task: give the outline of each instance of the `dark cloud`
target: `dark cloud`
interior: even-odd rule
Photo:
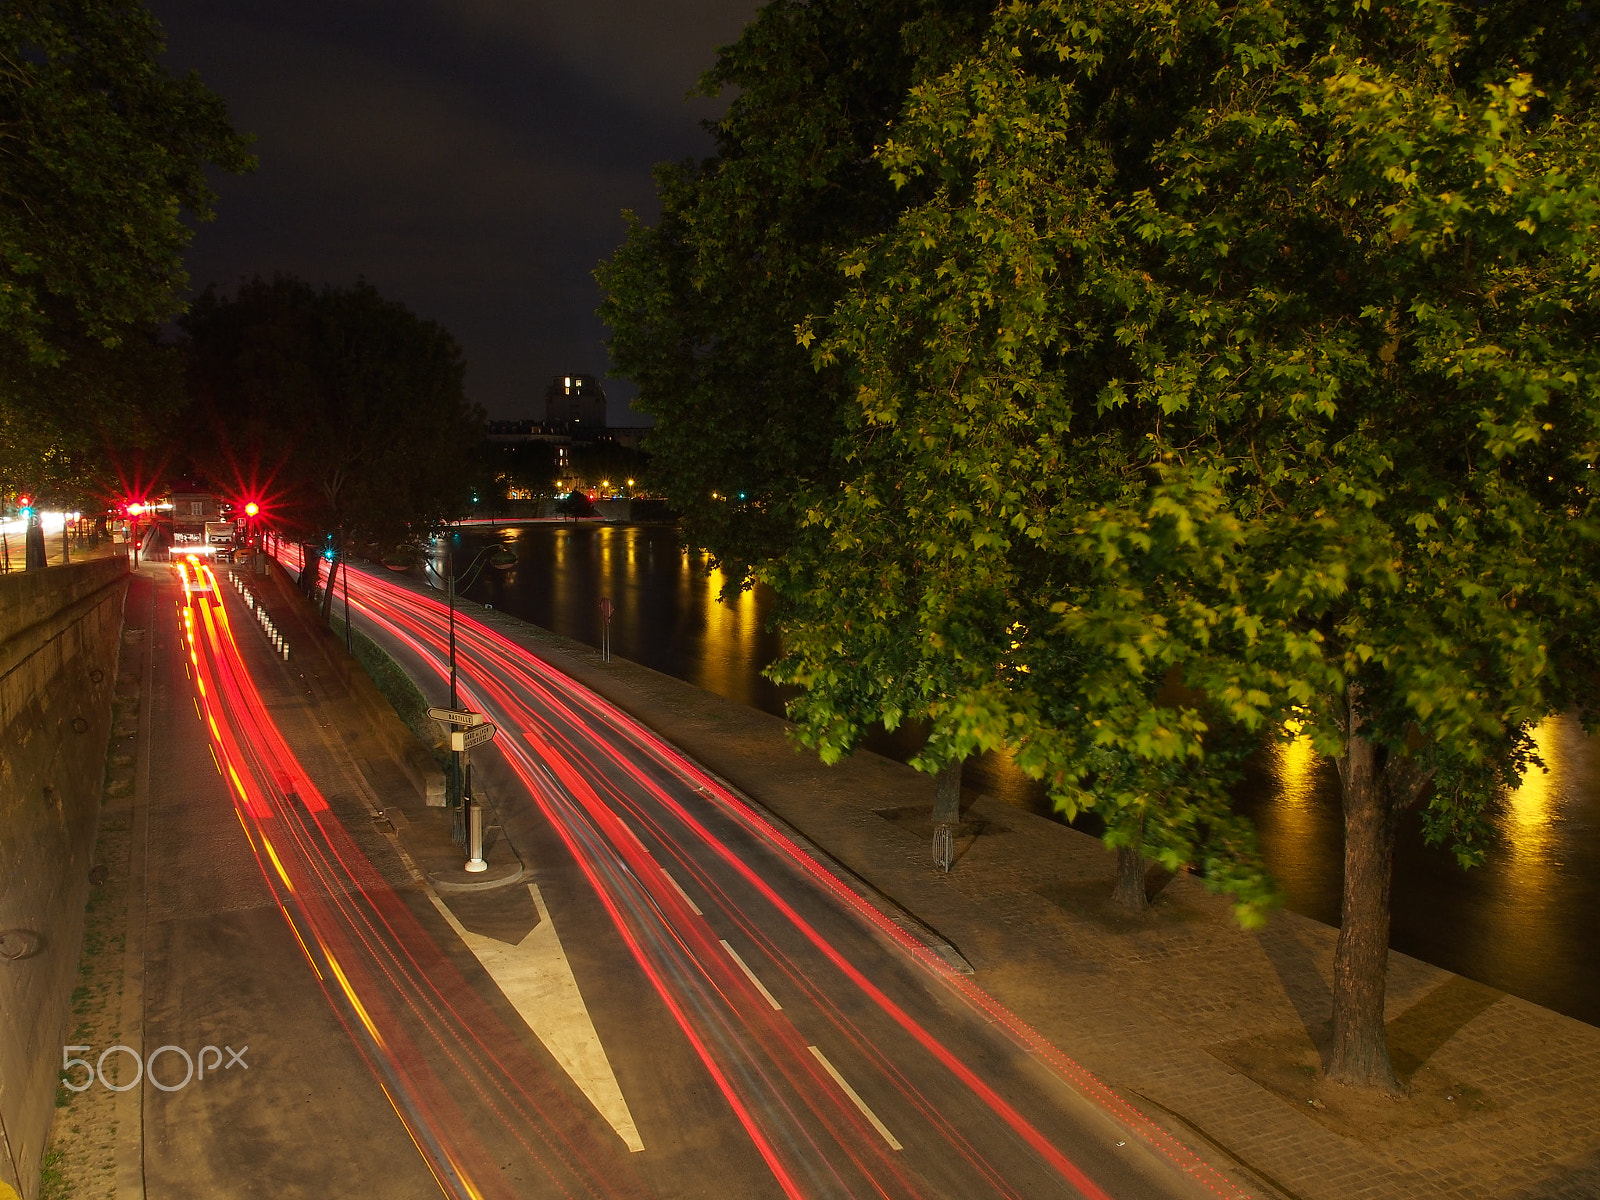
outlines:
[[[201,228],[188,258],[195,285],[287,270],[316,282],[346,283],[359,276],[451,329],[467,350],[471,395],[498,417],[531,414],[547,379],[560,372],[606,370],[592,269],[622,236],[621,210],[653,211],[652,164],[707,152],[709,142],[698,124],[718,110],[709,100],[684,100],[699,75],[755,12],[755,0],[684,0],[672,5],[625,0],[568,4],[481,0],[271,0],[223,5],[199,0],[154,0],[151,6],[168,31],[168,65],[177,72],[193,69],[228,102],[236,127],[256,135],[261,169],[245,179],[222,179],[218,221]],[[625,423],[629,385],[609,380],[613,422]]]

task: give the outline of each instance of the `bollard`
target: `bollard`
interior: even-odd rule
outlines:
[[[953,862],[953,839],[951,826],[947,823],[941,823],[935,828],[933,840],[933,856],[935,865],[943,872],[949,873]]]
[[[483,808],[468,796],[467,801],[467,837],[469,858],[465,865],[465,871],[473,873],[482,872],[488,868],[483,856]]]

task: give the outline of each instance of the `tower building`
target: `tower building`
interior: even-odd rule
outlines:
[[[546,390],[545,422],[549,423],[558,422],[565,424],[575,438],[592,438],[605,428],[607,413],[605,393],[597,376],[581,374],[567,374],[553,378]]]

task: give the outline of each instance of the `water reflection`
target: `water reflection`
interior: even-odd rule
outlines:
[[[1508,796],[1502,828],[1511,859],[1519,868],[1519,886],[1525,891],[1536,890],[1555,841],[1555,826],[1571,785],[1571,764],[1578,748],[1572,744],[1574,732],[1582,741],[1582,731],[1573,720],[1545,721],[1534,730],[1533,739],[1543,766],[1530,766],[1518,787]]]
[[[1531,771],[1520,787],[1495,799],[1491,813],[1493,832],[1485,863],[1462,871],[1448,847],[1426,844],[1418,812],[1407,814],[1398,833],[1394,869],[1391,944],[1398,950],[1592,1023],[1600,1024],[1600,963],[1590,931],[1600,913],[1600,778],[1594,745],[1575,720],[1564,718],[1543,723],[1534,735],[1550,772]],[[1331,761],[1317,759],[1294,741],[1273,746],[1241,793],[1241,805],[1256,821],[1266,861],[1285,891],[1289,908],[1330,924],[1338,924],[1342,875],[1342,819],[1339,779]]]
[[[1309,738],[1300,734],[1271,743],[1255,763],[1245,788],[1245,806],[1253,815],[1266,859],[1285,892],[1289,908],[1332,924],[1338,924],[1342,883],[1342,828],[1337,773],[1332,764],[1318,757]]]
[[[1535,735],[1550,773],[1533,772],[1495,807],[1496,840],[1483,867],[1462,872],[1447,849],[1423,844],[1418,814],[1409,814],[1399,833],[1395,864],[1392,944],[1400,950],[1584,1020],[1600,1024],[1600,962],[1590,930],[1600,918],[1600,766],[1594,744],[1572,720],[1546,722]],[[509,572],[485,571],[468,593],[573,639],[599,645],[601,597],[614,600],[613,652],[750,706],[781,715],[792,690],[777,687],[759,673],[779,652],[778,638],[767,629],[773,597],[760,588],[725,606],[717,597],[723,580],[698,556],[682,550],[671,527],[542,524],[461,536],[461,563],[491,538],[514,549],[520,564]],[[1265,858],[1295,911],[1337,925],[1342,881],[1342,823],[1337,772],[1302,739],[1286,737],[1259,756],[1239,794],[1240,805],[1256,819]],[[1020,807],[1049,811],[1041,785],[1022,776],[1005,756],[989,755],[967,766],[965,784]],[[915,754],[926,734],[914,725],[874,735],[868,747],[903,760]]]

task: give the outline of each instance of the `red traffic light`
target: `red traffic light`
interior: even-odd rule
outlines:
[[[253,517],[259,514],[260,509],[258,504],[252,501],[246,504],[244,510],[247,516]]]
[[[31,495],[22,494],[17,497],[18,506],[22,508],[31,508],[33,503]]]

